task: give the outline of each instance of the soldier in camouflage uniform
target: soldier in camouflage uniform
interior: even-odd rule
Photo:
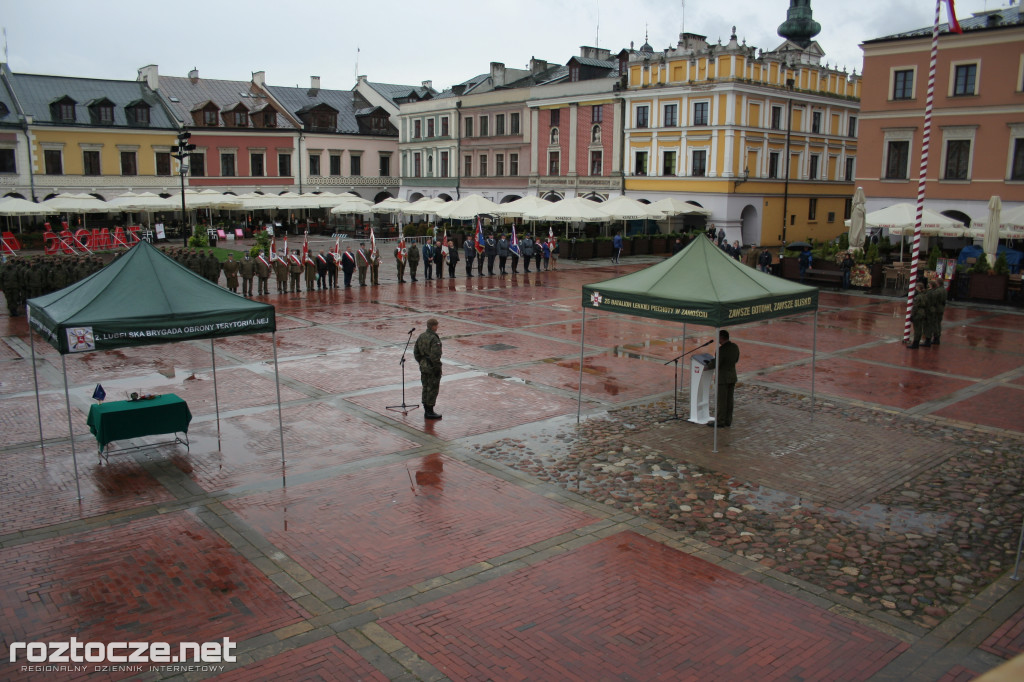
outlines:
[[[426,419],[441,419],[441,415],[433,410],[437,400],[442,372],[442,343],[437,333],[438,319],[432,318],[427,321],[427,330],[418,337],[414,347],[414,358],[421,368],[422,399]]]
[[[221,266],[226,278],[226,287],[232,292],[238,294],[238,276],[240,268],[240,263],[234,259],[234,254],[229,252],[227,260]]]

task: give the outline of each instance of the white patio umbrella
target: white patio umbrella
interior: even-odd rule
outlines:
[[[650,206],[656,210],[660,211],[667,216],[684,215],[700,215],[711,216],[711,210],[700,207],[691,202],[680,199],[676,197],[669,197],[652,203]]]
[[[916,205],[909,203],[898,203],[865,215],[865,227],[889,229],[890,233],[898,235],[913,234],[915,228],[916,214]],[[935,211],[925,208],[922,217],[922,234],[943,234],[940,236],[962,236],[965,228],[961,222],[943,215]]]
[[[660,220],[665,217],[665,213],[657,209],[651,204],[645,204],[624,195],[619,195],[605,202],[597,203],[598,209],[606,213],[612,218],[618,220]]]
[[[983,251],[987,254],[990,266],[994,264],[998,253],[999,232],[1001,220],[1002,203],[999,195],[993,195],[988,204],[989,213],[982,244]]]
[[[534,210],[539,210],[548,204],[553,203],[534,195],[529,195],[507,203],[499,204],[495,212],[499,215],[505,217],[522,217],[526,212]]]
[[[436,212],[437,217],[452,220],[470,220],[480,215],[496,215],[499,205],[477,194],[472,194],[462,199],[451,202],[446,202],[444,206],[438,208]]]
[[[378,203],[371,206],[369,212],[377,214],[392,214],[401,213],[404,208],[410,205],[407,201],[397,198],[390,197]]]
[[[852,202],[851,217],[849,223],[849,245],[851,249],[861,250],[865,241],[866,233],[866,211],[865,206],[866,198],[862,187],[858,187],[855,192]]]
[[[373,205],[371,201],[354,196],[346,196],[344,200],[337,203],[331,208],[330,213],[335,214],[364,213],[368,213]]]
[[[16,197],[4,197],[0,199],[0,215],[14,216],[31,215],[42,215],[48,212],[46,207],[39,203]]]
[[[568,222],[610,222],[612,219],[610,215],[600,209],[598,203],[581,197],[576,197],[555,202],[548,202],[548,206],[540,206],[538,210],[526,212],[523,217],[530,220],[546,220]]]
[[[424,197],[402,208],[400,212],[406,215],[432,215],[436,214],[438,209],[450,202],[435,198],[430,198]]]
[[[113,210],[107,203],[87,194],[60,194],[39,204],[46,209],[45,214],[82,213],[101,213]]]

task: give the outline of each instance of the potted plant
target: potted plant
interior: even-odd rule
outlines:
[[[1005,299],[1008,285],[1008,268],[1006,264],[1005,255],[1001,254],[1003,274],[990,267],[986,254],[981,252],[976,262],[969,270],[968,297],[977,299],[1001,301]],[[1000,262],[997,258],[997,267]]]
[[[651,253],[651,241],[649,235],[645,234],[636,234],[631,239],[631,255],[647,255]]]
[[[605,237],[603,236],[594,238],[594,251],[592,257],[595,258],[612,258],[613,242],[611,237]]]
[[[652,236],[651,241],[651,254],[665,254],[670,252],[670,246],[676,236],[659,233]]]
[[[585,260],[593,257],[593,240],[587,237],[575,238],[569,240],[569,257],[574,260]]]

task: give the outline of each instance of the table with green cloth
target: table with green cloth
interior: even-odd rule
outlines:
[[[87,423],[98,442],[101,454],[106,446],[113,441],[136,438],[151,435],[175,433],[187,433],[192,415],[185,400],[174,394],[166,394],[150,399],[143,399],[132,401],[116,401],[91,405]]]

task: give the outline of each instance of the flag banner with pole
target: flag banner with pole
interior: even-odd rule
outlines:
[[[277,256],[276,245],[276,233],[271,236],[270,247],[270,257],[272,262]]]
[[[553,229],[550,225],[549,228],[549,232],[547,242],[549,246],[553,244],[554,238]]]
[[[949,31],[957,33],[964,33],[957,19],[954,4],[954,0],[945,0],[947,7]]]
[[[375,235],[372,225],[370,228],[370,250],[371,256],[376,253],[376,246]]]
[[[336,237],[335,244],[333,248],[333,250],[336,255],[340,254],[340,235]]]
[[[283,247],[285,256],[283,260],[288,260],[289,252],[287,238],[287,234],[285,234],[283,238]]]
[[[106,393],[101,384],[98,383],[95,388],[92,398],[99,402],[103,402],[106,396]]]
[[[445,228],[442,241],[441,250],[442,255],[447,258],[449,254],[449,244],[446,227]]]
[[[511,239],[509,247],[510,252],[517,256],[517,257],[521,255],[520,251],[519,242],[517,237],[515,224],[513,221],[512,226],[512,230]]]
[[[400,262],[405,263],[407,254],[405,237],[404,236],[404,232],[400,228],[398,248],[399,249],[398,258]]]
[[[482,219],[478,214],[477,219],[477,228],[475,236],[475,248],[478,254],[483,254],[485,250],[485,245],[484,236],[482,230]]]
[[[304,232],[304,239],[302,249],[302,257],[303,263],[309,259],[308,231],[308,230]]]

